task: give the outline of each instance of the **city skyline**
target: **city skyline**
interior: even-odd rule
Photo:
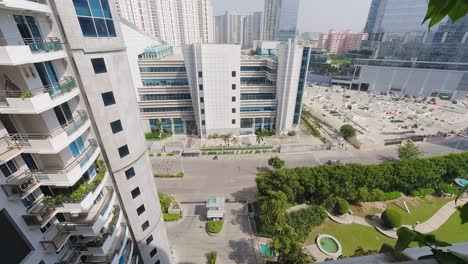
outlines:
[[[299,28],[300,32],[326,32],[331,29],[341,32],[343,32],[349,29],[356,32],[362,32],[364,28],[369,10],[370,6],[371,0],[364,0],[348,1],[340,0],[318,1],[303,1],[301,11],[299,15]],[[213,0],[213,5],[214,15],[224,14],[225,10],[244,15],[259,11],[263,12],[264,0],[240,0],[236,1],[224,0]],[[307,15],[309,9],[313,16]]]

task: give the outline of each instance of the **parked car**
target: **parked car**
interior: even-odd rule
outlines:
[[[338,160],[329,160],[325,163],[328,165],[339,165],[342,163]]]

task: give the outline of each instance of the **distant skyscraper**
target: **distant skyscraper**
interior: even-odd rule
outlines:
[[[254,14],[246,16],[244,22],[243,36],[243,40],[242,47],[245,48],[249,48],[253,47],[253,41],[256,40],[261,40],[262,38],[262,29],[263,13],[261,12],[255,12]]]
[[[371,6],[365,30],[369,35],[369,41],[362,45],[366,48],[371,49],[373,53],[371,59],[360,59],[355,61],[356,68],[353,83],[359,86],[361,90],[368,90],[378,92],[388,92],[413,96],[437,96],[444,99],[455,99],[464,98],[468,90],[468,47],[467,43],[468,35],[468,17],[464,17],[455,23],[446,18],[428,30],[428,23],[421,24],[427,10],[427,0],[414,0],[410,1],[402,0],[374,0]]]
[[[224,15],[220,15],[215,17],[215,29],[216,43],[242,44],[244,19],[245,16],[241,15],[237,15],[237,14],[226,11]]]
[[[209,43],[214,41],[213,17],[211,0],[115,0],[117,4],[119,15],[132,23],[145,32],[160,38],[163,41],[171,45],[177,45],[195,43]]]
[[[296,37],[299,34],[298,23],[299,12],[301,3],[302,0],[265,0],[264,12],[263,38],[266,40],[273,40],[286,41],[287,39]]]

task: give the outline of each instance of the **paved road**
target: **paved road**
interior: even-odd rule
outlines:
[[[258,263],[261,259],[254,250],[256,246],[250,234],[250,230],[247,218],[245,204],[235,203],[228,203],[226,209],[226,219],[222,231],[218,236],[214,237],[209,236],[206,231],[206,212],[204,204],[183,204],[184,218],[180,222],[170,223],[166,224],[173,250],[176,257],[176,263],[181,264],[194,264],[207,263],[207,254],[212,251],[217,251],[218,255],[217,259],[217,263],[229,264],[233,263],[242,264],[251,264]]]
[[[244,201],[256,196],[257,191],[255,183],[255,176],[259,171],[268,169],[267,160],[270,155],[259,155],[221,156],[215,161],[210,157],[204,156],[200,158],[185,158],[183,162],[184,163],[185,177],[181,179],[156,179],[158,190],[175,196],[178,201],[185,202],[204,201],[210,196],[225,196],[231,200]],[[279,154],[280,157],[285,160],[287,167],[314,166],[325,162],[330,159],[336,159],[344,162],[367,163],[377,163],[394,159],[397,157],[396,147],[386,147],[381,149],[369,151],[359,151],[355,150],[341,151],[319,151],[300,154]],[[458,142],[456,138],[430,143],[423,143],[419,145],[426,156],[431,156],[452,153],[454,148]],[[457,151],[464,150],[468,150],[468,139],[461,141]],[[155,158],[153,161],[153,166],[157,166],[162,161]]]

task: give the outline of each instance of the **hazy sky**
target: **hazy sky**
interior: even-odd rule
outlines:
[[[344,31],[348,29],[359,32],[363,30],[367,17],[371,0],[302,0],[303,4],[300,16],[299,27],[301,32],[325,32],[330,29],[334,29],[338,31]],[[263,11],[263,4],[264,0],[213,0],[215,14],[218,15],[223,13],[227,10],[235,12],[239,14],[249,14],[258,11]]]

